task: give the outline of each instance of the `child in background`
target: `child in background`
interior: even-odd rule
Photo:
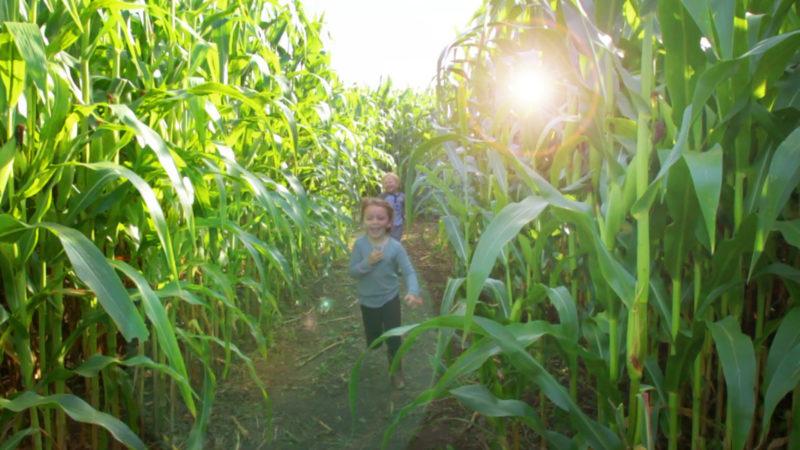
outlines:
[[[349,267],[350,275],[357,279],[358,300],[360,304],[368,348],[383,332],[401,326],[400,284],[398,274],[402,272],[408,292],[403,298],[410,307],[416,307],[422,304],[422,300],[419,296],[419,286],[416,274],[407,254],[400,242],[389,235],[393,221],[393,208],[387,201],[376,198],[367,198],[362,201],[361,212],[365,234],[357,239],[352,250]],[[388,358],[391,363],[401,343],[400,336],[394,336],[387,339]],[[402,389],[405,384],[401,369],[399,368],[391,377],[392,385],[397,389]]]
[[[391,172],[385,174],[382,180],[383,187],[383,191],[379,196],[388,202],[392,206],[394,217],[390,234],[394,238],[399,241],[401,240],[404,227],[404,219],[405,197],[404,193],[399,191],[400,185],[400,179],[395,173]]]

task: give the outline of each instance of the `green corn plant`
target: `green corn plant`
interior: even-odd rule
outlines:
[[[331,255],[342,251],[356,198],[376,185],[379,167],[392,161],[381,144],[388,122],[377,131],[370,128],[381,117],[372,93],[342,89],[321,44],[320,23],[305,16],[300,2],[178,2],[104,3],[72,1],[55,4],[33,0],[0,6],[0,88],[3,134],[0,140],[0,343],[3,373],[13,374],[0,385],[0,439],[10,447],[64,448],[75,439],[95,448],[110,447],[112,439],[132,448],[170,444],[202,449],[217,383],[226,376],[234,358],[250,368],[254,381],[261,386],[250,359],[236,344],[246,338],[264,352],[283,300],[298,293],[305,274],[325,270]],[[188,437],[176,435],[177,423],[185,415],[193,419]],[[66,417],[87,425],[73,437]],[[142,436],[168,436],[168,442],[142,442]],[[375,105],[361,111],[358,102]]]
[[[604,2],[590,6],[575,2],[519,2],[487,1],[471,29],[444,51],[437,79],[437,119],[446,132],[430,145],[441,146],[441,161],[417,168],[418,182],[431,190],[430,205],[439,209],[458,266],[443,303],[444,312],[463,311],[462,338],[473,332],[473,321],[482,316],[509,326],[545,319],[554,322],[557,353],[573,373],[558,383],[596,387],[596,392],[576,392],[576,396],[596,396],[595,419],[618,436],[612,445],[702,449],[715,440],[728,448],[749,448],[778,438],[795,439],[791,428],[775,420],[773,401],[797,390],[797,379],[790,375],[779,390],[768,357],[797,300],[796,195],[800,175],[796,161],[798,103],[788,89],[796,76],[799,11],[788,2],[731,2],[719,6],[690,2]],[[554,447],[570,448],[551,436],[540,423],[549,419],[542,408],[539,421],[516,398],[539,395],[562,407],[532,375],[500,381],[496,374],[511,371],[513,350],[500,348],[502,357],[475,361],[468,371],[484,386],[452,390],[452,394],[492,419],[502,443],[510,429],[500,417],[516,417]],[[560,107],[535,120],[503,101],[504,72],[533,59],[559,73]],[[532,195],[543,198],[549,206],[506,234],[495,234],[493,223],[514,223],[501,213],[506,205],[528,202]],[[548,339],[523,344],[527,353],[549,362],[553,357]],[[459,334],[444,330],[438,346],[444,374],[460,360],[447,358],[443,343]],[[597,442],[588,430],[573,424],[575,438],[596,448],[611,446],[613,441]],[[722,427],[709,427],[702,419],[703,411],[715,411]],[[448,393],[442,389],[419,397],[416,406]],[[566,409],[564,423],[573,423],[581,414]],[[691,403],[691,421],[679,413]],[[783,331],[778,344],[793,348]],[[558,314],[546,314],[546,297]],[[458,214],[467,206],[481,215]],[[575,327],[570,308],[576,308],[579,326]],[[482,258],[482,270],[476,272],[472,262]],[[628,373],[620,372],[621,359],[627,361]]]

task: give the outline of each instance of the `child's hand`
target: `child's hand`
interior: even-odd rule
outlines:
[[[377,263],[382,260],[383,256],[383,251],[375,249],[369,254],[368,259],[368,264],[373,265]]]
[[[404,298],[404,299],[406,303],[409,307],[415,308],[422,305],[423,304],[423,300],[418,296],[411,294],[407,294]]]

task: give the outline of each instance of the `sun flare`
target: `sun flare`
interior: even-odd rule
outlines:
[[[524,67],[518,69],[512,74],[508,87],[508,94],[516,107],[525,112],[530,112],[548,107],[554,99],[554,81],[551,75],[545,69],[538,67]]]

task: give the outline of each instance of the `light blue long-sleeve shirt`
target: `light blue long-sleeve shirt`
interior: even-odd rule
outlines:
[[[349,268],[350,275],[357,279],[357,287],[359,303],[367,307],[378,308],[398,296],[400,291],[399,274],[404,276],[408,293],[418,296],[420,291],[417,276],[406,251],[397,239],[389,238],[384,245],[382,260],[372,265],[368,262],[368,258],[374,247],[366,236],[361,236],[356,241],[352,250]]]

